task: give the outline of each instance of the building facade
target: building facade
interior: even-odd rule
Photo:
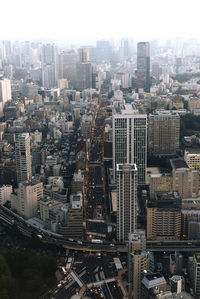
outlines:
[[[142,88],[146,91],[149,92],[150,90],[150,46],[149,42],[139,42],[137,45],[137,84],[138,88]]]
[[[185,149],[184,155],[184,159],[188,166],[191,170],[200,170],[200,151],[195,149],[187,149],[186,151]]]
[[[119,107],[114,108],[112,118],[113,138],[113,176],[116,181],[116,164],[136,164],[138,172],[138,184],[144,184],[146,180],[147,151],[147,116],[142,109],[138,109],[132,104],[119,104]]]
[[[129,294],[130,298],[139,299],[141,298],[141,283],[143,276],[144,271],[149,271],[147,270],[153,271],[154,269],[153,254],[151,253],[146,251],[146,242],[145,231],[140,230],[136,230],[135,233],[131,233],[129,234],[128,245],[129,246],[128,253],[128,272],[129,290]]]
[[[135,231],[136,227],[137,203],[137,168],[135,164],[117,164],[117,237],[119,241],[128,240],[128,234]]]
[[[30,138],[29,133],[24,133],[16,135],[15,148],[16,161],[17,173],[17,177],[18,183],[29,180],[31,180],[32,176],[31,160],[30,143]]]
[[[0,189],[0,204],[4,204],[7,202],[5,201],[10,201],[11,197],[12,190],[12,186],[10,185],[3,185]]]
[[[16,209],[18,213],[19,214],[28,219],[29,218],[33,218],[31,217],[37,216],[39,208],[39,201],[42,196],[43,198],[43,184],[39,182],[40,183],[33,181],[26,181],[19,184],[18,192],[17,197],[17,202]]]
[[[160,191],[155,193],[155,199],[152,200],[150,199],[147,204],[147,240],[179,240],[181,235],[181,206],[182,200],[180,196],[177,191],[171,192]]]
[[[179,147],[180,125],[180,117],[177,113],[166,111],[159,111],[154,114],[150,114],[149,116],[148,131],[148,142],[149,150],[150,154],[157,156],[162,156],[175,155]]]

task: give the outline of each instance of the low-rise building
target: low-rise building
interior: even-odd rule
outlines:
[[[12,186],[10,185],[3,185],[0,189],[0,204],[4,204],[8,201],[10,201],[11,197],[12,190]]]
[[[191,170],[200,170],[200,150],[198,149],[187,149],[186,151],[185,149],[184,155],[184,159],[188,166]]]

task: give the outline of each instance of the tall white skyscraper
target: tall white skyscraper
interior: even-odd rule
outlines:
[[[117,164],[117,237],[119,241],[128,240],[128,236],[130,232],[135,232],[136,227],[137,215],[136,216],[137,208],[137,168],[135,164]]]
[[[21,133],[23,134],[19,134],[16,136],[15,149],[16,159],[17,173],[17,177],[18,183],[29,180],[31,180],[32,176],[31,161],[30,142],[30,138],[29,133]]]
[[[11,98],[11,84],[9,79],[3,78],[5,79],[0,79],[0,117],[4,116],[3,115],[3,110],[6,102],[10,100],[11,100],[12,96]]]
[[[115,108],[113,110],[112,124],[113,130],[113,169],[114,179],[116,182],[116,164],[136,164],[138,172],[138,184],[145,184],[146,176],[147,152],[147,116],[141,108],[136,108],[135,104],[120,104]]]
[[[44,44],[42,50],[42,83],[44,87],[48,88],[52,88],[57,87],[58,75],[58,69],[59,65],[58,58],[58,52],[57,47],[53,44]]]

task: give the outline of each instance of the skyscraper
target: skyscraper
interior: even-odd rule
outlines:
[[[70,88],[75,86],[76,82],[76,65],[78,61],[78,56],[76,52],[72,51],[70,52],[62,52],[60,56],[60,78],[63,78],[68,79],[70,87]]]
[[[19,134],[16,136],[15,149],[16,158],[17,176],[18,184],[21,182],[29,180],[31,180],[32,176],[31,162],[30,143],[30,138],[29,133],[21,133],[23,134]]]
[[[131,232],[135,232],[136,226],[137,194],[137,168],[135,164],[117,164],[117,237],[119,241],[128,240],[128,234]]]
[[[58,54],[57,47],[53,44],[44,44],[42,48],[42,82],[44,87],[48,88],[52,88],[57,86],[58,76]]]
[[[112,123],[113,133],[113,170],[114,180],[116,180],[116,164],[136,164],[138,172],[138,184],[144,184],[146,179],[147,150],[147,116],[141,108],[136,108],[135,104],[119,104],[113,111]]]
[[[84,91],[82,90],[90,88],[92,87],[92,67],[91,63],[87,62],[82,62],[84,63],[78,63],[76,67],[77,68],[76,85],[76,89],[80,91]]]
[[[3,115],[3,109],[5,105],[5,103],[10,100],[11,100],[12,96],[11,98],[11,83],[9,79],[3,78],[1,79],[0,80],[0,117],[4,116]]]
[[[42,86],[49,89],[53,88],[57,86],[57,81],[55,75],[55,67],[52,63],[52,65],[47,65],[43,66],[42,71]]]
[[[137,45],[137,82],[138,88],[144,88],[145,91],[149,92],[150,90],[150,46],[149,42],[139,42]]]

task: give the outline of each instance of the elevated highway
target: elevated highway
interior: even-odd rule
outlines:
[[[123,243],[117,243],[111,244],[108,242],[98,244],[87,241],[67,239],[60,235],[44,229],[40,229],[34,225],[29,223],[23,218],[4,206],[0,205],[0,221],[8,225],[12,226],[16,226],[20,232],[24,235],[28,237],[32,237],[34,235],[40,235],[42,242],[56,245],[61,246],[66,249],[85,252],[93,252],[124,253],[128,253],[128,249],[127,244]],[[165,241],[147,241],[146,248],[147,246],[147,250],[154,252],[161,252],[159,251],[168,252],[172,252],[176,251],[185,252],[193,252],[200,251],[200,240],[184,240],[172,241],[167,240]]]

